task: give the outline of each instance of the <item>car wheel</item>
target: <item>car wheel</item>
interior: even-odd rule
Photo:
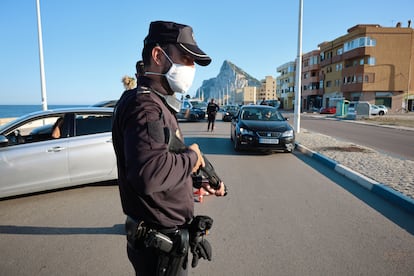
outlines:
[[[240,144],[236,136],[233,141],[234,149],[236,152],[240,151]]]
[[[380,111],[379,114],[380,116],[384,115],[384,111]]]

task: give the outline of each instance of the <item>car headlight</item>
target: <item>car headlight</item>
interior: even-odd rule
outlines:
[[[254,135],[254,132],[250,130],[244,128],[240,128],[240,133],[243,135]]]
[[[292,130],[288,130],[282,133],[282,137],[293,137],[294,135],[294,131]]]

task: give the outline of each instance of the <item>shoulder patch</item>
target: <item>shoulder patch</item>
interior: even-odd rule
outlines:
[[[149,90],[137,90],[137,94],[148,94],[152,92]]]

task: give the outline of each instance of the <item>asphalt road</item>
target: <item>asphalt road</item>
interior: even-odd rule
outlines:
[[[411,160],[414,160],[414,148],[413,144],[414,138],[414,131],[395,128],[390,128],[373,125],[356,123],[352,121],[335,119],[324,119],[326,116],[319,117],[311,115],[301,115],[301,128],[331,136],[341,140],[347,141],[374,149],[380,152],[386,153],[395,157]],[[293,117],[290,119],[293,125]]]
[[[187,143],[197,142],[229,188],[229,196],[222,198],[207,196],[202,203],[196,203],[196,214],[210,215],[214,220],[213,228],[208,238],[213,247],[213,262],[201,261],[198,267],[190,271],[189,275],[414,275],[414,216],[407,213],[372,194],[317,162],[299,153],[289,154],[281,153],[268,155],[249,153],[234,153],[229,138],[229,124],[218,121],[215,133],[206,133],[206,123],[183,123],[182,126]],[[132,269],[127,260],[123,232],[124,217],[121,209],[117,187],[113,186],[89,186],[0,201],[0,275],[133,275]]]

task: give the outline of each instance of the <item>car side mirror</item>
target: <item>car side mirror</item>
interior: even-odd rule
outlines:
[[[0,147],[4,147],[7,146],[9,141],[8,141],[7,137],[3,136],[5,135],[0,135]]]

